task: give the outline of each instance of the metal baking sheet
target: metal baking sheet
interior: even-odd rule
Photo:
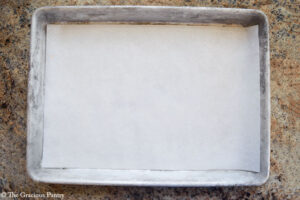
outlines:
[[[31,63],[28,98],[28,137],[27,158],[28,172],[34,180],[45,182],[83,184],[123,185],[205,186],[246,185],[259,185],[266,181],[269,173],[269,91],[268,24],[265,15],[259,11],[242,9],[201,8],[112,6],[106,7],[49,7],[38,9],[33,16],[32,30]],[[118,57],[120,64],[115,61],[101,64],[105,67],[88,68],[95,74],[102,74],[107,78],[95,77],[94,88],[88,93],[83,84],[82,89],[87,96],[93,97],[98,87],[98,97],[91,101],[86,101],[87,98],[74,95],[74,91],[81,91],[80,86],[73,91],[69,86],[69,96],[58,90],[67,91],[68,87],[60,86],[64,81],[74,82],[76,75],[83,82],[92,81],[93,74],[88,73],[84,77],[82,71],[58,66],[59,60],[68,60],[61,52],[77,47],[68,46],[76,41],[76,34],[93,38],[93,34],[97,36],[94,40],[111,36],[111,41],[126,43],[123,38],[130,40],[123,52],[141,55],[132,59],[122,61],[123,57]],[[197,68],[197,54],[193,53],[193,47],[205,46],[208,53],[202,60],[208,66],[212,64],[214,50],[209,48],[214,40],[204,35],[213,35],[218,26],[231,27],[226,29],[234,32],[223,32],[220,40],[211,46],[218,45],[220,50],[230,43],[233,53],[239,45],[235,46],[234,41],[247,46],[243,52],[235,57],[244,60],[248,65],[230,63],[230,53],[219,54],[219,62],[227,63],[229,73],[213,67]],[[189,58],[188,66],[180,69],[180,59],[166,65],[157,65],[157,69],[152,67],[154,63],[164,63],[163,59],[171,61],[178,52],[166,51],[168,53],[153,54],[151,49],[155,49],[153,42],[144,43],[140,41],[134,45],[130,44],[146,33],[149,40],[168,45],[166,49],[178,46],[182,47],[185,61]],[[201,69],[207,75],[217,75],[216,80],[224,79],[222,87],[226,87],[226,80],[231,80],[227,84],[231,89],[231,96],[226,92],[222,95],[227,106],[202,97],[206,95],[213,97],[223,92],[216,86],[207,88],[206,93],[192,84],[205,85],[205,76],[201,76]],[[98,107],[97,112],[91,107],[93,119],[99,119],[103,124],[90,126],[94,120],[87,118],[85,106],[77,114],[83,117],[80,124],[68,119],[67,112],[76,108],[71,106],[66,107],[61,105],[94,104],[90,102],[99,102],[106,107]],[[221,135],[227,135],[227,142],[231,143],[232,151],[226,147],[226,140],[210,145],[211,140],[205,140],[213,131],[217,134],[218,130]],[[102,40],[102,55],[123,47]],[[180,42],[180,37],[192,38],[193,34],[199,37],[208,38],[208,44],[202,40],[195,46],[196,40],[184,40]],[[149,57],[137,51],[137,47],[161,59],[144,62]],[[115,77],[122,86],[116,97],[106,92],[106,88],[119,91],[120,86],[116,86]],[[116,77],[115,72],[121,73],[119,66],[123,63],[132,63],[123,69],[123,75]],[[219,129],[209,128],[208,124],[214,127],[213,121],[219,122],[218,117],[223,121]],[[79,145],[90,154],[77,152],[78,143],[73,141],[88,143]],[[133,115],[128,109],[142,102],[143,106],[135,107],[139,110]],[[181,81],[182,74],[201,82]],[[137,87],[131,87],[136,75],[142,78]],[[63,31],[70,34],[57,39],[52,37]],[[89,135],[92,140],[87,139],[82,133],[87,130],[85,134],[91,133],[94,127],[96,133]],[[246,151],[252,144],[256,145],[256,153]],[[241,30],[246,31],[243,38],[233,34]],[[257,42],[250,37],[256,30],[259,36]],[[79,57],[93,59],[91,54],[83,55],[79,50]],[[152,97],[161,96],[162,89],[164,96],[158,101],[151,101]],[[208,109],[210,104],[219,111],[215,114]],[[221,158],[229,156],[232,163],[225,163]],[[214,157],[207,158],[209,151],[217,152]],[[194,112],[197,105],[209,105],[200,107],[201,112]],[[235,76],[238,70],[244,70],[243,76]],[[74,63],[65,66],[75,66],[78,62],[73,56]],[[138,130],[144,134],[137,136],[133,133]],[[51,51],[53,43],[60,47]],[[153,104],[144,105],[145,98]],[[97,140],[103,148],[97,150]],[[123,101],[118,100],[124,90]],[[68,125],[67,121],[74,125],[82,124],[78,127]],[[180,142],[187,145],[178,149]],[[108,101],[116,104],[103,102],[103,96]],[[84,40],[79,46],[90,43]],[[64,55],[73,55],[77,51],[70,52]],[[241,132],[250,133],[249,138]],[[107,71],[105,66],[110,66],[111,71]],[[235,103],[239,103],[239,108],[235,109]],[[221,115],[232,112],[239,114]],[[167,127],[171,124],[175,124],[172,129]],[[96,45],[94,51],[101,51]],[[169,65],[175,66],[177,70],[173,70]],[[141,86],[147,91],[141,93]],[[230,122],[236,128],[230,129]],[[257,72],[253,69],[257,62]],[[244,116],[245,121],[240,120],[240,116]],[[131,68],[140,65],[144,68]],[[173,82],[170,76],[177,77]],[[173,31],[177,35],[169,36]],[[179,122],[186,120],[189,124]],[[165,152],[163,146],[170,150]],[[242,165],[231,165],[237,162]],[[76,71],[68,74],[68,70]],[[168,140],[172,136],[177,139]],[[257,61],[254,58],[257,51]],[[180,98],[184,95],[189,98]],[[130,155],[124,160],[125,155]],[[130,76],[129,70],[133,71]],[[99,150],[103,151],[100,156]]]

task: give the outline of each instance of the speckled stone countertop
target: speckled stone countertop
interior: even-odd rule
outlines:
[[[28,194],[46,194],[47,192],[63,194],[65,199],[300,199],[300,59],[300,0],[251,0],[247,1],[231,0],[187,0],[183,1],[177,0],[123,0],[119,1],[115,0],[36,0],[31,1],[27,0],[12,1],[8,0],[0,0],[0,146],[0,192],[13,192],[17,194],[21,192]],[[32,13],[36,8],[50,5],[54,6],[61,5],[158,5],[181,6],[204,6],[250,8],[259,9],[266,13],[269,19],[270,29],[271,97],[271,171],[268,183],[258,187],[195,188],[125,187],[80,186],[47,184],[33,182],[26,173],[26,107],[27,81],[29,65],[30,28]]]

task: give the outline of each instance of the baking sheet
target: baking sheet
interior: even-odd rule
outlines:
[[[181,170],[216,170],[220,169],[243,170],[259,172],[260,166],[260,119],[258,26],[245,28],[240,27],[165,25],[100,25],[47,25],[44,127],[44,138],[42,168],[81,168],[126,169]]]

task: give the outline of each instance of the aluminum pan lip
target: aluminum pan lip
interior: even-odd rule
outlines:
[[[165,186],[190,187],[199,186],[203,187],[218,186],[241,186],[260,185],[266,182],[269,176],[270,162],[270,93],[269,50],[268,21],[266,15],[261,11],[250,9],[225,8],[151,6],[58,6],[56,7],[44,7],[37,9],[34,13],[32,18],[31,35],[31,47],[30,68],[28,86],[27,129],[27,171],[31,178],[36,181],[51,183],[74,184],[109,185],[154,186]],[[261,115],[261,145],[260,149],[261,153],[261,169],[259,173],[242,171],[225,170],[213,171],[188,171],[144,170],[120,170],[98,169],[59,169],[41,168],[40,164],[42,157],[43,131],[44,82],[45,54],[46,24],[55,23],[68,23],[75,22],[87,23],[96,22],[139,23],[180,24],[237,24],[245,26],[255,25],[259,25],[260,70],[260,95]]]

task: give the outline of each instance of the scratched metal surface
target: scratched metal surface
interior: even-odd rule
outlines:
[[[251,9],[221,8],[174,7],[160,6],[101,6],[67,7],[61,6],[59,7],[46,7],[36,10],[32,18],[31,35],[31,48],[30,69],[28,86],[27,129],[27,170],[32,179],[42,182],[53,183],[84,184],[111,185],[152,186],[232,186],[259,185],[263,184],[268,178],[269,172],[269,151],[270,111],[269,88],[269,54],[268,31],[268,22],[266,17],[262,12]],[[101,22],[132,23],[144,23],[175,24],[179,23],[186,24],[225,24],[245,26],[259,25],[260,78],[260,172],[257,173],[239,170],[179,171],[159,170],[126,170],[92,169],[68,169],[70,168],[58,169],[41,168],[41,162],[43,153],[44,113],[44,91],[45,63],[46,25],[53,23],[74,23],[72,22],[81,23]]]

